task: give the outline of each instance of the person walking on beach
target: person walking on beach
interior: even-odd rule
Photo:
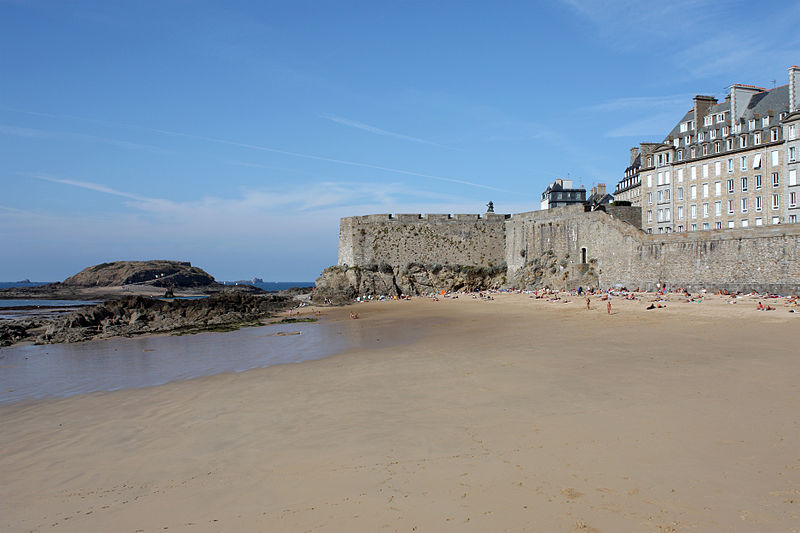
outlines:
[[[607,311],[610,316],[611,313],[611,303],[610,298],[607,303]]]
[[[590,299],[591,298],[587,297],[586,302],[587,310],[590,310]]]

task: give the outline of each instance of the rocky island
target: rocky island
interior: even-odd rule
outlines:
[[[64,313],[0,321],[0,347],[23,342],[46,343],[74,342],[92,339],[155,333],[183,334],[204,331],[220,331],[255,325],[279,312],[297,306],[310,290],[292,290],[270,293],[249,285],[227,286],[219,283],[205,271],[186,262],[155,260],[151,261],[117,261],[89,267],[61,282],[35,287],[23,287],[0,290],[0,298],[17,299],[101,300],[99,304],[68,309]]]

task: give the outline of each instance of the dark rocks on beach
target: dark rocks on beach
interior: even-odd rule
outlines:
[[[236,292],[225,292],[201,299],[164,301],[140,296],[129,296],[72,312],[68,315],[47,321],[32,321],[18,320],[0,325],[0,347],[23,341],[46,343],[75,342],[97,338],[104,338],[116,336],[128,336],[149,333],[191,333],[210,330],[231,330],[243,325],[258,325],[262,319],[295,306],[297,302],[292,296],[277,294],[253,295]]]
[[[215,283],[214,278],[198,267],[194,267],[188,262],[161,260],[151,260],[149,261],[119,261],[99,264],[89,267],[74,275],[64,280],[63,284],[67,286],[92,287],[104,287],[146,283],[159,287],[203,287]]]

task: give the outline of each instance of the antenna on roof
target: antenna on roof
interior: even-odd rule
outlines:
[[[772,81],[771,79],[773,86],[774,89],[776,86],[776,81],[774,78]]]

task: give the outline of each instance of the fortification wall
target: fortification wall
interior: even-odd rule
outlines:
[[[629,219],[627,214],[620,211],[608,214],[600,212],[585,213],[577,206],[518,214],[507,222],[506,259],[510,273],[529,265],[544,255],[555,256],[567,279],[570,271],[585,269],[597,275],[601,289],[620,284],[630,288],[654,289],[658,283],[695,290],[702,288],[785,293],[800,292],[800,225],[781,225],[658,235],[647,234],[623,221]]]
[[[394,215],[382,214],[343,218],[340,222],[338,265],[364,266],[376,263],[402,267],[410,263],[480,266],[500,266],[505,259],[505,221],[508,215],[487,213],[483,215],[471,214],[400,214]]]

